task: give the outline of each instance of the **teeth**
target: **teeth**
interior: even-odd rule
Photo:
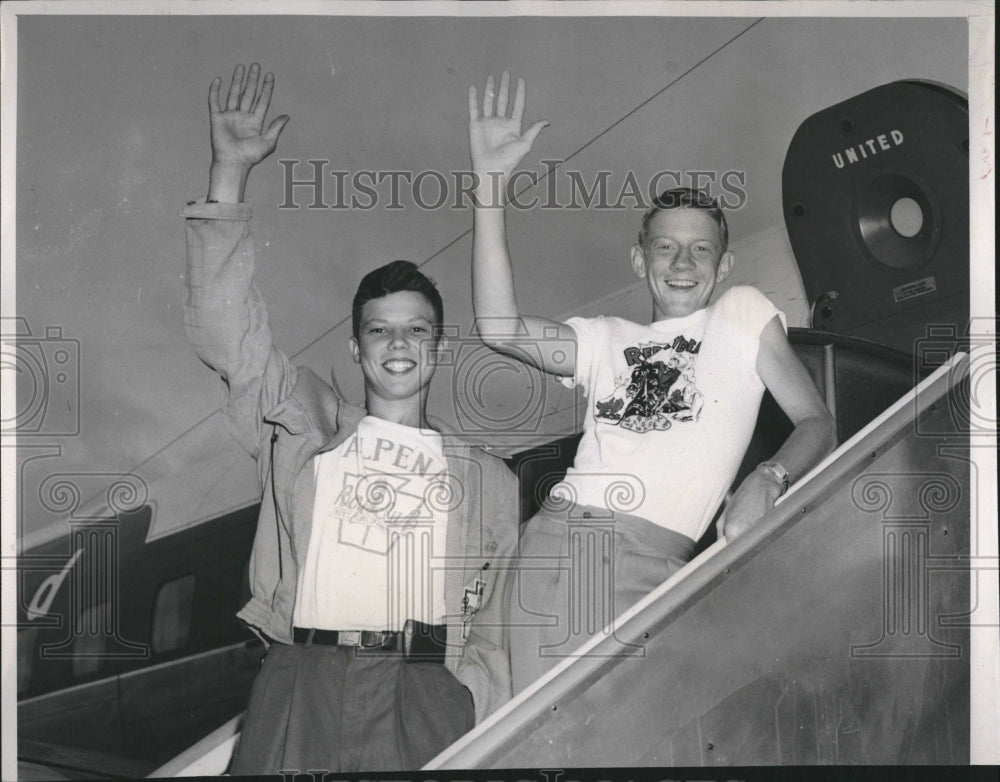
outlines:
[[[383,367],[391,372],[403,372],[413,368],[416,364],[414,362],[407,360],[392,360],[384,363]]]
[[[670,287],[679,288],[689,288],[693,287],[698,283],[691,281],[668,281],[667,283]]]

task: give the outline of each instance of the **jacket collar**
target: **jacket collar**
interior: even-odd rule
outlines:
[[[348,403],[325,381],[308,368],[299,368],[296,382],[291,393],[264,417],[267,422],[281,426],[293,435],[305,435],[320,445],[332,443],[343,438],[345,434],[354,431],[365,414],[364,410]]]

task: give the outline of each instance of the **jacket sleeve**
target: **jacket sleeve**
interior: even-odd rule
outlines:
[[[186,219],[187,267],[184,319],[186,332],[200,359],[221,376],[222,384],[222,411],[228,427],[238,441],[256,459],[259,455],[264,415],[291,391],[296,379],[296,371],[283,353],[274,348],[265,305],[253,281],[255,257],[249,229],[250,207],[246,204],[190,203],[181,213]]]
[[[509,591],[516,576],[514,568],[519,526],[519,500],[517,479],[500,460],[496,458],[491,480],[486,484],[483,496],[483,514],[492,528],[497,547],[490,559],[494,582],[488,599],[477,614],[469,632],[463,656],[459,666],[458,678],[473,694],[477,724],[509,701],[513,694],[509,650],[509,632],[507,624],[507,602],[510,598]]]

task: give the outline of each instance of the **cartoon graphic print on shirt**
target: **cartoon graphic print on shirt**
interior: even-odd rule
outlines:
[[[668,344],[648,343],[624,349],[626,369],[615,381],[615,389],[609,396],[595,401],[595,417],[598,421],[623,427],[638,433],[670,429],[672,422],[697,421],[703,405],[703,396],[695,384],[695,362],[702,343],[680,335]]]

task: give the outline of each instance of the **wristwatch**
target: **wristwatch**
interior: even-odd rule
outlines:
[[[778,462],[772,461],[770,462],[763,462],[758,465],[756,469],[766,471],[778,481],[781,486],[781,490],[778,495],[779,497],[785,494],[789,487],[789,478],[787,470]]]

